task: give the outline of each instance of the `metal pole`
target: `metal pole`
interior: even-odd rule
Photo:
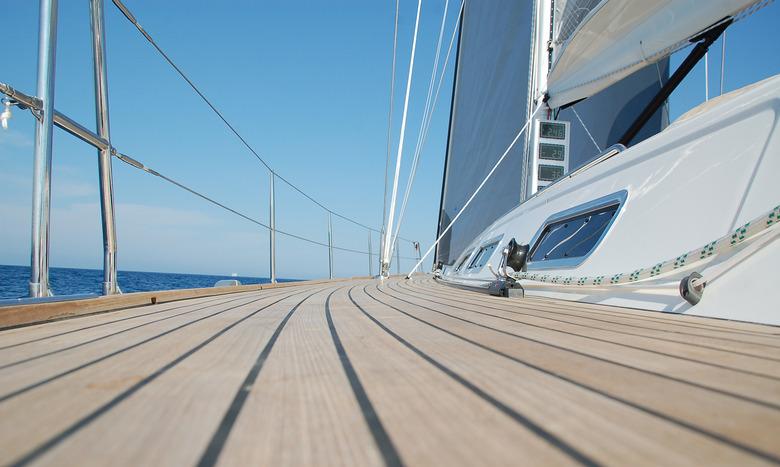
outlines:
[[[372,266],[372,243],[371,232],[372,231],[368,230],[368,273],[369,277],[373,277]]]
[[[93,132],[70,118],[54,109],[53,123],[57,126],[85,142],[99,149],[108,148],[109,143]],[[40,99],[25,94],[4,83],[0,83],[0,92],[8,96],[19,103],[36,111],[41,111],[42,107],[42,103]]]
[[[106,62],[103,0],[91,0],[90,5],[93,57],[97,134],[108,143],[108,147],[98,149],[100,198],[101,206],[104,256],[104,272],[103,291],[104,295],[111,295],[119,292],[117,277],[117,265],[116,260],[117,248],[114,205],[109,115]]]
[[[396,245],[396,271],[400,276],[400,246]]]
[[[333,280],[333,252],[332,229],[332,218],[331,213],[332,212],[328,211],[328,229],[329,263],[329,278]]]
[[[704,63],[705,85],[705,101],[709,101],[709,80],[708,59],[708,53],[705,53],[704,58]]]
[[[720,95],[722,95],[724,91],[724,86],[725,66],[726,44],[726,31],[724,31],[722,37],[721,63],[720,86]]]
[[[693,49],[655,96],[646,106],[642,113],[638,116],[626,132],[618,141],[618,143],[628,147],[633,139],[652,116],[656,112],[693,68],[704,56],[710,46],[725,30],[734,20],[729,19],[698,37],[693,41],[700,41]]]
[[[275,173],[270,171],[270,205],[269,214],[270,218],[269,221],[270,230],[269,228],[270,244],[270,280],[272,284],[277,282],[276,272],[275,249]]]
[[[49,246],[50,202],[54,100],[57,17],[57,0],[40,0],[37,94],[42,103],[41,118],[36,121],[32,207],[31,246],[31,274],[29,288],[31,297],[42,297],[51,295],[49,284]]]
[[[385,234],[384,225],[380,231],[379,238],[380,243],[379,246],[379,251],[377,259],[378,259],[378,275],[380,279],[384,277],[382,257],[384,249]]]

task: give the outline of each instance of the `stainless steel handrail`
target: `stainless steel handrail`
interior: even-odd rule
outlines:
[[[35,133],[33,180],[31,242],[31,273],[29,288],[31,297],[45,297],[51,295],[49,283],[49,250],[52,153],[55,81],[54,80],[56,53],[58,0],[41,0],[39,14],[39,38],[37,95],[41,102],[40,115],[36,120]]]
[[[90,7],[95,96],[96,120],[97,132],[101,139],[107,142],[107,147],[98,149],[99,179],[101,213],[104,255],[104,266],[103,295],[111,295],[120,292],[118,285],[116,256],[117,252],[117,246],[113,189],[112,158],[110,130],[107,75],[105,53],[105,38],[103,0],[90,0]]]

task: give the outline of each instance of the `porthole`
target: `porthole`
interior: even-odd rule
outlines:
[[[494,251],[498,245],[498,240],[487,245],[481,247],[470,263],[468,269],[481,269],[485,265],[492,255]]]
[[[529,255],[529,269],[564,267],[571,267],[582,263],[595,249],[610,229],[625,199],[625,190],[617,193],[551,216],[545,223],[534,238]]]

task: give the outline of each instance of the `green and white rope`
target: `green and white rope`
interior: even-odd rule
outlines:
[[[520,272],[509,274],[513,279],[578,287],[600,287],[627,284],[649,279],[655,279],[674,271],[704,261],[732,250],[740,244],[766,230],[780,223],[780,204],[773,209],[738,228],[732,233],[668,260],[657,263],[651,266],[634,270],[630,272],[622,272],[609,275],[573,276]]]

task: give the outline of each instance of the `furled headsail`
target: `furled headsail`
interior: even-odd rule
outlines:
[[[652,0],[632,1],[610,0],[567,0],[555,3],[556,17],[553,33],[554,62],[547,81],[548,105],[553,109],[590,96],[646,66],[664,58],[688,44],[692,39],[728,18],[741,19],[772,0]]]

